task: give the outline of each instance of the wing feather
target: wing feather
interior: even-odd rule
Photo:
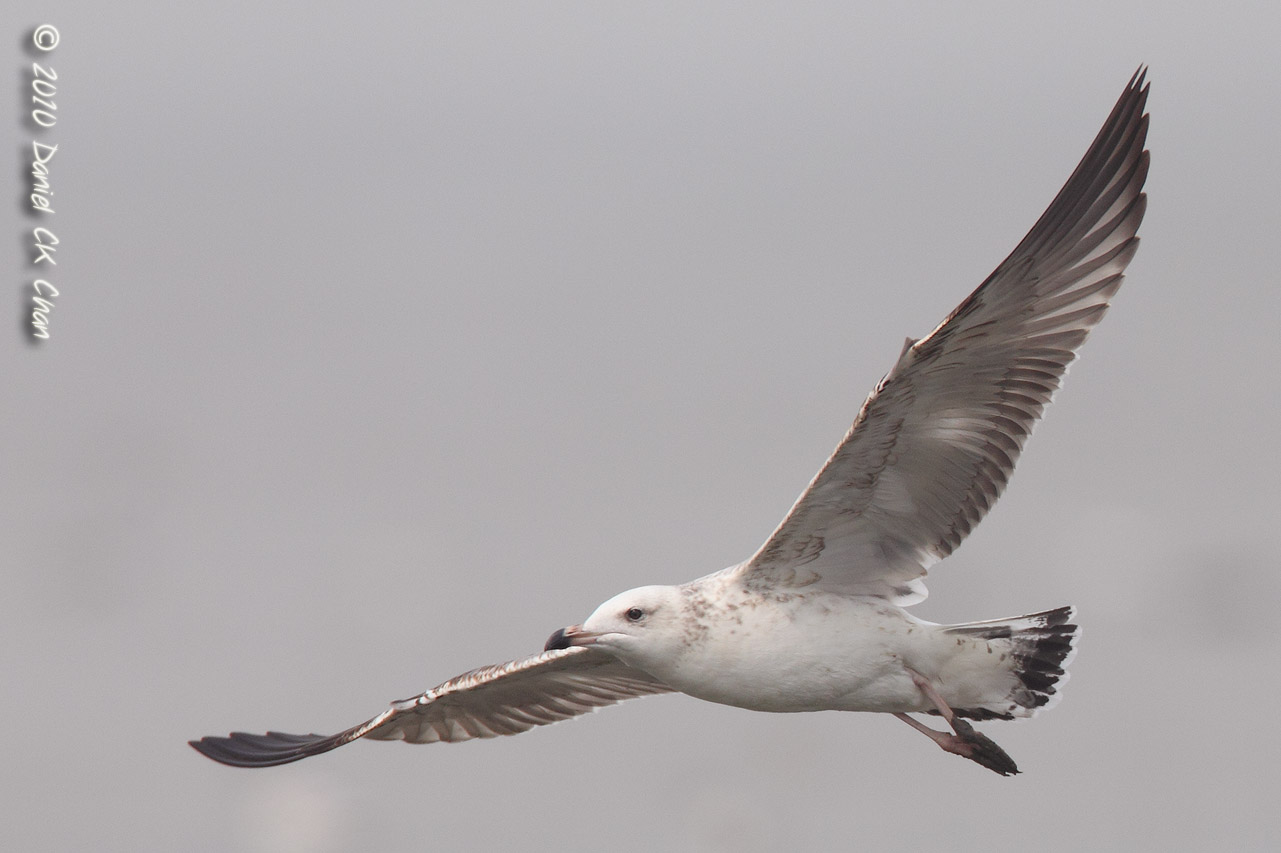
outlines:
[[[412,698],[394,702],[388,710],[366,722],[334,735],[299,735],[275,732],[258,735],[236,732],[227,737],[209,736],[189,744],[214,761],[241,767],[262,767],[283,764],[325,752],[363,737],[376,740],[402,740],[413,743],[453,742],[517,734],[538,726],[547,725],[635,697],[672,692],[665,684],[605,653],[584,646],[543,652],[526,658],[473,670]]]
[[[734,570],[744,585],[769,587],[809,585],[885,597],[907,605],[925,597],[923,578],[928,567],[953,551],[993,505],[1007,483],[1026,440],[1089,332],[1104,315],[1138,246],[1137,231],[1147,204],[1142,189],[1148,170],[1145,68],[1137,71],[1086,154],[1040,219],[999,267],[930,334],[906,346],[897,363],[866,400],[848,433],[777,529],[752,558]]]

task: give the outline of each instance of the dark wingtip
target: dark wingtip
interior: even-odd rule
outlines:
[[[297,735],[270,731],[264,735],[256,735],[240,732],[232,732],[229,737],[210,736],[188,742],[190,746],[203,755],[222,764],[239,767],[264,767],[285,764],[332,749],[344,742],[341,737],[315,734]]]
[[[1145,82],[1149,67],[1146,63],[1142,63],[1135,71],[1127,88],[1141,88],[1145,89],[1151,84]]]

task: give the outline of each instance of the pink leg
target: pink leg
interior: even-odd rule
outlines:
[[[942,698],[929,680],[913,670],[908,670],[916,685],[955,731],[955,735],[933,729],[905,713],[898,713],[894,715],[930,738],[944,750],[970,759],[1002,775],[1011,775],[1019,772],[1015,763],[1003,750],[987,737],[977,731],[965,720],[957,716]]]

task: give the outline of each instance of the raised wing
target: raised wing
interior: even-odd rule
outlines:
[[[743,584],[760,587],[794,587],[812,584],[853,593],[883,596],[907,605],[926,597],[922,578],[930,565],[951,553],[992,506],[1009,479],[1025,441],[1091,328],[1101,320],[1139,243],[1136,234],[1147,204],[1142,189],[1148,170],[1145,69],[1134,75],[1080,164],[1043,215],[1005,261],[934,332],[906,346],[897,363],[867,399],[846,436],[770,538],[751,559],[735,570]]]
[[[388,710],[366,722],[335,735],[296,735],[274,732],[263,735],[233,733],[228,737],[206,737],[189,744],[210,759],[233,766],[262,767],[284,764],[327,751],[360,738],[405,741],[415,743],[454,742],[520,733],[536,726],[547,725],[634,697],[671,692],[665,684],[605,653],[584,646],[546,652],[507,663],[483,667],[458,676],[418,696],[393,703]]]

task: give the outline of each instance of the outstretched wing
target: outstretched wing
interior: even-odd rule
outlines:
[[[418,696],[393,703],[388,710],[366,722],[335,735],[297,735],[274,732],[261,735],[234,732],[228,737],[206,737],[189,744],[211,759],[231,766],[262,767],[283,764],[328,751],[362,737],[380,740],[402,740],[413,743],[455,742],[520,733],[536,726],[550,724],[632,698],[672,691],[665,684],[605,653],[584,646],[546,652],[507,663],[483,667],[458,676]]]
[[[1136,234],[1147,204],[1142,189],[1148,169],[1145,69],[1140,69],[1129,83],[1088,152],[1044,214],[1006,260],[934,332],[906,346],[897,363],[867,399],[848,433],[778,528],[754,556],[736,570],[742,584],[761,587],[817,586],[885,597],[907,604],[925,598],[922,578],[930,565],[951,553],[991,507],[1006,485],[1025,441],[1091,328],[1101,320],[1139,243]]]

